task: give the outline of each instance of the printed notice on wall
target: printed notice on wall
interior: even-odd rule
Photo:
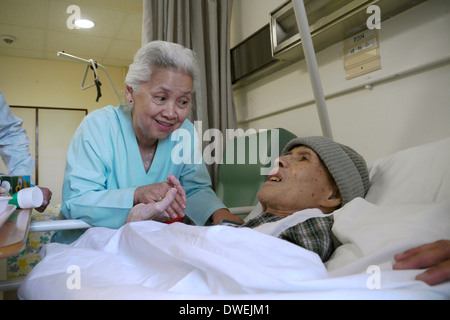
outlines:
[[[381,69],[380,57],[378,39],[377,30],[373,29],[371,30],[367,30],[344,40],[344,66],[346,73],[346,80],[350,79]]]

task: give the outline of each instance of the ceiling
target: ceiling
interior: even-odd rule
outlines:
[[[0,40],[0,56],[9,56],[56,60],[60,61],[66,58],[56,56],[58,51],[62,51],[86,59],[92,59],[103,65],[116,66],[128,66],[132,61],[135,53],[141,45],[142,11],[142,0],[5,0],[0,0],[0,36],[9,35],[17,38],[11,45]],[[95,27],[91,29],[68,29],[67,21],[74,12],[66,10],[71,5],[76,5],[80,8],[81,18],[87,18],[95,22]]]

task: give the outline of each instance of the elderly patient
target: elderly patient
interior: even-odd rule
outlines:
[[[284,149],[269,177],[257,195],[263,210],[261,214],[245,223],[242,227],[254,228],[266,223],[275,222],[304,209],[318,208],[325,214],[331,213],[356,197],[364,197],[369,187],[369,178],[366,164],[362,156],[349,147],[335,142],[329,138],[318,136],[313,137],[297,138],[289,142]],[[331,230],[333,223],[333,216],[311,218],[286,229],[280,233],[279,237],[317,253],[325,263],[334,250]]]

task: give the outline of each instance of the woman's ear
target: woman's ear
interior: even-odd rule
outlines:
[[[125,89],[127,102],[132,105],[134,101],[133,98],[133,90],[130,86],[126,85]]]

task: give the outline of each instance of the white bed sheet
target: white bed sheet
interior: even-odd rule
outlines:
[[[45,247],[43,260],[35,267],[19,290],[19,297],[25,299],[238,299],[377,299],[445,299],[450,298],[450,283],[431,287],[413,279],[421,270],[392,271],[393,255],[421,242],[415,234],[427,234],[426,241],[435,241],[447,235],[450,225],[447,212],[450,208],[450,203],[444,202],[419,209],[406,206],[391,208],[375,206],[362,199],[358,199],[336,212],[336,232],[339,240],[343,242],[328,265],[329,272],[316,254],[283,240],[248,228],[238,229],[224,226],[198,227],[177,223],[170,225],[149,221],[129,224],[118,230],[102,228],[92,228],[73,245],[51,244]],[[364,221],[369,216],[376,220],[374,214],[385,212],[384,218],[390,214],[386,209],[394,210],[401,218],[385,221],[387,226],[394,225],[396,237],[382,240],[375,227],[368,224],[369,230],[363,230],[355,217],[364,214]],[[430,219],[441,221],[432,225],[419,223],[411,229],[409,223],[424,211],[430,211]],[[369,287],[375,276],[366,269],[371,265],[380,266],[380,289]],[[79,270],[80,288],[75,288],[75,274],[73,266]],[[403,222],[404,229],[398,223]],[[352,226],[358,228],[356,233]]]

